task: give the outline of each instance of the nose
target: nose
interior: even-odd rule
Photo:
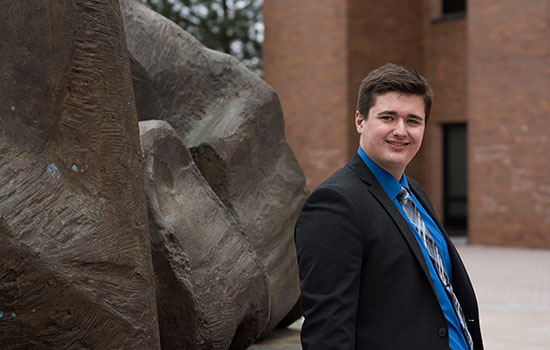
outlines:
[[[405,122],[403,119],[399,118],[396,123],[393,131],[393,135],[396,136],[401,137],[405,137],[407,133]]]

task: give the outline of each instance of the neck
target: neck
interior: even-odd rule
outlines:
[[[404,173],[404,170],[398,171],[393,171],[393,172],[387,169],[384,169],[387,171],[399,182],[401,179]]]

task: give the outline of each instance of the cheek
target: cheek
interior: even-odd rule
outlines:
[[[415,133],[413,137],[416,144],[417,143],[419,146],[422,142],[424,133],[423,131],[418,131],[420,132]]]
[[[380,129],[375,130],[373,133],[373,138],[376,139],[377,142],[384,142],[388,135],[388,131],[385,130],[380,128]]]

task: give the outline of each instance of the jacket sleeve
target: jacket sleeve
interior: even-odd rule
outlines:
[[[348,198],[336,188],[320,188],[313,192],[306,202],[298,219],[295,230],[295,238],[299,269],[302,304],[302,311],[305,319],[302,328],[301,337],[303,350],[343,349],[348,350],[355,348],[355,325],[359,299],[360,280],[363,255],[363,246],[358,213]]]

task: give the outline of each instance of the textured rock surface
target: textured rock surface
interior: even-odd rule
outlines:
[[[0,320],[0,349],[155,349],[160,347],[158,332],[154,284],[139,147],[138,126],[129,65],[119,7],[117,1],[38,1],[7,0],[2,2],[3,14],[0,19],[0,114],[2,125],[0,133]]]
[[[202,349],[206,350],[227,349],[245,349],[261,334],[269,319],[269,300],[267,280],[264,268],[231,214],[210,187],[194,164],[191,155],[174,129],[166,121],[141,121],[140,129],[152,241],[153,261],[157,278],[157,299],[162,349]]]
[[[266,332],[275,327],[295,305],[299,295],[299,287],[293,237],[293,226],[298,212],[306,195],[305,183],[302,172],[284,138],[283,119],[278,99],[272,89],[258,77],[230,56],[209,50],[176,25],[150,10],[138,1],[122,0],[121,5],[129,51],[150,77],[138,80],[149,82],[136,88],[144,90],[151,89],[150,96],[157,95],[159,100],[146,104],[157,113],[140,113],[141,118],[154,114],[151,118],[166,120],[175,128],[191,152],[200,171],[241,227],[266,268],[271,298],[271,316]]]

